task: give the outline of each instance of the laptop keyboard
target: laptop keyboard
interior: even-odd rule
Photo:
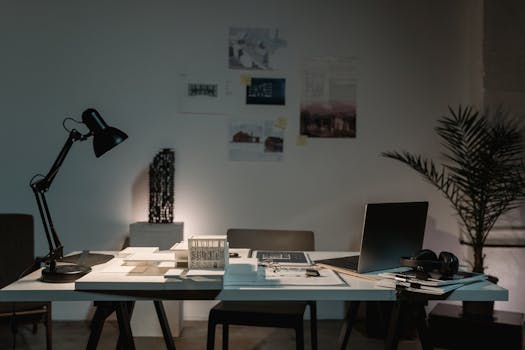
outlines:
[[[338,258],[334,258],[321,260],[317,260],[316,262],[325,264],[340,268],[356,271],[357,271],[359,259],[359,255],[354,255],[356,256],[350,256]]]
[[[352,270],[357,270],[358,266],[359,259],[359,255],[355,255],[357,256],[352,256],[344,258],[344,261],[342,258],[342,263],[344,264],[344,268]]]

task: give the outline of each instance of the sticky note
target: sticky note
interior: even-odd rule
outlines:
[[[275,127],[282,129],[286,129],[287,125],[287,118],[283,117],[278,117],[275,122]]]
[[[250,86],[251,84],[251,79],[252,79],[250,75],[246,74],[241,74],[240,77],[240,81],[241,85]]]
[[[303,135],[298,135],[296,141],[296,145],[299,146],[303,146],[307,145],[307,140],[308,140],[307,136]]]

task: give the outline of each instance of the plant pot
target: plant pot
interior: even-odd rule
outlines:
[[[462,316],[466,318],[470,318],[485,319],[492,320],[494,311],[494,301],[463,301],[462,303],[463,307],[462,312]]]
[[[494,301],[463,301],[462,317],[471,318],[485,319],[492,320],[494,311]],[[489,275],[487,279],[496,285],[499,280],[496,276]]]

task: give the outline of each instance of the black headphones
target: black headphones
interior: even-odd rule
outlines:
[[[407,258],[401,258],[400,262],[400,266],[411,267],[418,271],[426,273],[437,271],[443,276],[452,276],[458,272],[459,264],[458,258],[453,254],[449,252],[443,251],[439,254],[439,258],[432,250],[426,249],[422,249],[415,257]]]

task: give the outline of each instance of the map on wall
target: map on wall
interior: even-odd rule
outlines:
[[[279,29],[239,27],[230,27],[229,32],[229,46],[228,50],[229,60],[229,69],[257,70],[271,70],[271,56],[279,49],[287,46],[287,42],[279,37]]]
[[[300,134],[309,137],[332,138],[348,138],[356,136],[356,94],[357,90],[356,71],[356,59],[352,57],[316,57],[305,61],[302,67],[301,76]]]

